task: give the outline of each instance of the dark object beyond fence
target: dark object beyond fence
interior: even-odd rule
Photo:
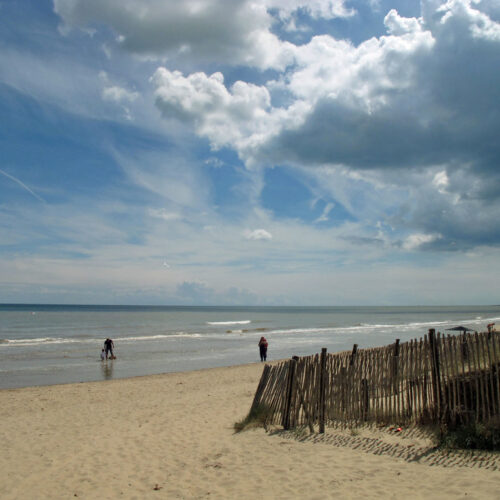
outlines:
[[[326,424],[350,425],[371,422],[383,424],[444,424],[451,427],[500,419],[500,386],[499,375],[500,353],[500,334],[493,332],[443,336],[430,329],[423,339],[400,343],[398,339],[394,344],[380,348],[360,349],[355,344],[352,351],[329,354],[325,347],[320,354],[304,357],[296,357],[273,366],[265,365],[251,408],[262,406],[267,408],[267,423],[281,425],[286,429],[307,424],[312,432],[314,424],[319,426],[319,432],[323,432]]]

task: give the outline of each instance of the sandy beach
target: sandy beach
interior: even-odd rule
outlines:
[[[324,435],[290,431],[255,429],[235,434],[232,425],[247,414],[264,365],[257,364],[98,382],[27,388],[0,391],[1,438],[0,467],[0,499],[137,498],[232,498],[245,499],[268,498],[301,498],[314,499],[337,498],[497,498],[500,485],[500,460],[498,454],[445,453],[433,450],[431,440],[412,429],[395,434],[386,429],[343,431],[328,428]]]

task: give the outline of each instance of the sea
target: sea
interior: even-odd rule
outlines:
[[[484,306],[380,307],[228,307],[129,306],[0,304],[0,389],[115,379],[171,372],[177,372],[260,362],[258,342],[262,335],[269,341],[268,361],[315,354],[325,347],[331,352],[350,350],[354,344],[363,349],[423,337],[431,327],[446,334],[446,329],[461,325],[477,331],[485,331],[487,323],[500,322],[500,305]],[[100,354],[105,338],[114,339],[116,360],[101,361]]]

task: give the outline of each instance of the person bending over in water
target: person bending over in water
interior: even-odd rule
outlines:
[[[105,352],[106,360],[108,359],[108,354],[110,357],[110,359],[115,359],[114,353],[113,352],[114,344],[112,339],[108,338],[107,338],[104,343]]]
[[[267,353],[268,343],[265,337],[261,337],[261,338],[258,344],[260,352],[260,355],[261,361],[266,361],[267,357]]]

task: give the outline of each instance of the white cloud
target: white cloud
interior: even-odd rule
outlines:
[[[139,92],[127,90],[126,88],[111,84],[106,72],[100,71],[99,76],[104,86],[101,92],[101,96],[103,100],[120,105],[127,120],[132,120],[133,118],[131,111],[125,104],[132,103],[140,96]]]
[[[324,208],[322,214],[315,221],[316,223],[321,222],[325,222],[329,220],[329,214],[334,207],[335,205],[332,203],[327,203]]]
[[[326,230],[296,220],[276,221],[265,211],[253,211],[245,220],[231,223],[223,217],[211,216],[212,231],[200,231],[206,218],[196,209],[189,225],[173,219],[168,228],[161,217],[144,217],[144,208],[130,203],[128,188],[121,204],[114,199],[107,202],[73,197],[69,203],[52,206],[44,203],[36,213],[27,206],[18,206],[10,227],[5,227],[9,219],[4,211],[0,217],[1,233],[12,242],[18,236],[21,242],[43,241],[34,254],[22,255],[16,251],[4,253],[0,259],[1,297],[15,302],[20,300],[91,303],[96,300],[106,303],[129,303],[284,304],[349,304],[376,303],[439,303],[450,283],[456,284],[456,268],[462,269],[464,278],[469,280],[468,293],[475,293],[476,300],[487,299],[483,281],[498,269],[498,253],[494,248],[478,252],[479,257],[469,264],[459,256],[451,257],[451,263],[443,268],[435,253],[429,261],[435,268],[405,262],[404,266],[395,264],[400,248],[379,245],[376,232],[370,242],[363,222],[346,224]],[[239,237],[242,223],[247,228],[267,228],[247,231],[247,235],[274,235],[260,244]],[[427,295],[428,283],[439,277],[441,295]],[[423,238],[413,237],[413,246],[429,240],[427,232]],[[167,204],[165,210],[157,209],[156,216],[174,213]],[[343,284],[341,293],[331,286],[332,281]],[[239,288],[244,286],[247,291],[230,290],[231,286]],[[455,296],[446,294],[449,302],[455,301]],[[392,264],[380,264],[380,258]]]
[[[398,14],[397,10],[391,9],[384,19],[384,23],[387,28],[389,34],[397,36],[401,36],[422,31],[421,20],[414,18],[407,18],[403,17]]]
[[[405,250],[414,250],[422,245],[426,244],[431,243],[441,238],[442,236],[438,234],[413,234],[408,236],[405,240],[402,245]]]
[[[189,119],[200,136],[207,137],[214,148],[233,147],[246,161],[270,163],[301,162],[305,164],[341,163],[350,168],[378,168],[407,165],[427,167],[443,160],[446,154],[456,156],[470,154],[462,146],[472,133],[475,141],[480,141],[478,121],[485,125],[483,103],[494,101],[498,93],[498,74],[493,56],[498,24],[471,6],[467,0],[455,0],[442,5],[440,23],[435,23],[436,3],[425,2],[422,18],[404,18],[392,9],[385,18],[389,35],[367,40],[357,46],[327,35],[314,36],[308,44],[289,47],[295,66],[280,78],[261,86],[238,82],[229,89],[225,87],[222,75],[197,73],[185,76],[178,72],[160,68],[154,78],[158,106],[166,116]],[[274,107],[269,103],[273,91],[286,92],[291,103],[285,107]],[[498,121],[489,113],[488,130],[497,129]],[[462,47],[463,61],[456,56],[456,42]],[[473,73],[467,70],[471,64],[479,70]],[[484,52],[477,39],[484,43]]]
[[[181,2],[162,0],[54,0],[54,9],[63,21],[63,32],[75,26],[89,32],[89,26],[106,24],[114,30],[117,42],[124,50],[147,57],[183,61],[187,60],[193,63],[220,62],[264,68],[284,69],[291,61],[291,44],[281,40],[271,31],[275,20],[270,12],[277,12],[277,17],[283,20],[290,20],[299,9],[313,18],[332,19],[338,17],[351,17],[355,11],[345,6],[345,0],[187,0]]]
[[[123,52],[155,57],[163,62],[152,78],[156,105],[170,127],[176,119],[208,141],[213,149],[231,148],[251,167],[276,164],[315,168],[332,198],[340,203],[352,217],[383,221],[396,230],[442,235],[440,245],[451,239],[489,241],[492,233],[500,240],[497,224],[499,179],[495,177],[494,159],[500,154],[496,138],[500,123],[490,104],[500,100],[498,7],[491,1],[451,0],[422,0],[420,16],[405,17],[393,8],[384,17],[387,34],[356,44],[321,33],[300,46],[278,38],[277,20],[293,22],[301,17],[328,19],[352,16],[351,3],[322,0],[301,1],[265,0],[189,0],[185,2],[122,0],[55,0],[55,10],[67,26],[91,29],[103,24],[110,26]],[[225,86],[223,71],[229,66],[274,69],[272,81],[257,84],[241,81]],[[108,85],[109,99],[131,99],[129,84]],[[148,173],[135,176],[150,189],[160,191]],[[440,196],[425,200],[414,186]],[[220,72],[206,72],[215,63]]]
[[[500,41],[500,24],[494,21],[486,14],[475,8],[480,2],[476,0],[449,0],[435,10],[442,15],[440,24],[444,25],[449,21],[458,23],[466,21],[471,34],[475,37],[489,39],[495,41]]]
[[[226,146],[234,147],[243,153],[256,147],[275,130],[280,118],[271,112],[270,93],[265,87],[238,81],[228,89],[224,86],[224,79],[222,73],[215,73],[209,76],[204,73],[194,73],[185,77],[180,71],[170,71],[165,68],[159,68],[151,79],[155,87],[156,103],[165,118],[175,118],[191,123],[199,134],[209,138],[213,147],[218,148]]]
[[[142,81],[133,74],[129,80],[124,76],[123,80],[131,82],[121,85],[111,84],[106,72],[96,70],[96,61],[92,59],[73,57],[67,48],[35,54],[24,47],[4,47],[0,52],[0,82],[12,88],[37,102],[52,106],[80,117],[117,122],[129,121],[132,114],[136,123],[146,130],[152,130],[156,133],[167,129],[166,122],[159,117],[151,95],[147,77],[143,77],[144,83],[135,90],[136,82]],[[148,77],[152,70],[148,69]]]
[[[422,54],[431,51],[434,41],[430,32],[421,30],[419,22],[409,23],[406,32],[400,36],[383,37],[379,40],[371,39],[357,47],[343,40],[336,40],[329,36],[316,36],[307,45],[290,47],[296,67],[282,79],[268,84],[270,91],[281,89],[294,97],[292,102],[287,108],[276,108],[271,106],[270,92],[266,86],[258,86],[238,81],[228,90],[224,85],[223,76],[219,73],[212,74],[196,73],[186,76],[178,72],[159,67],[152,80],[156,88],[157,104],[165,116],[190,119],[199,135],[207,137],[214,147],[230,146],[236,149],[242,157],[250,161],[266,150],[266,143],[283,132],[299,129],[321,101],[339,102],[355,111],[371,114],[389,107],[392,93],[408,90],[413,85],[416,68],[412,58],[418,59]],[[403,24],[402,18],[392,15],[392,24]]]
[[[20,186],[26,191],[39,201],[45,204],[45,200],[37,194],[30,188],[20,180],[4,171],[4,170],[0,169],[0,174],[1,174],[14,182]]]
[[[114,150],[113,155],[118,164],[122,167],[128,178],[136,185],[160,196],[164,201],[168,202],[168,211],[149,211],[150,215],[162,218],[167,214],[193,211],[200,213],[205,212],[210,193],[210,186],[202,169],[189,158],[187,153],[181,157],[181,153],[172,151],[167,154],[163,152],[153,151],[138,151],[133,154],[127,154]]]
[[[111,86],[109,87],[105,87],[102,91],[102,96],[104,100],[116,102],[120,102],[124,101],[128,102],[132,102],[140,96],[137,92],[129,91],[121,87],[115,86]]]
[[[244,237],[249,240],[271,240],[273,235],[264,229],[256,229],[254,230],[245,230],[244,233]]]
[[[64,41],[59,53],[29,52],[28,44],[17,50],[5,47],[0,51],[1,81],[34,99],[82,116],[108,120],[127,105],[134,116],[142,112],[142,119],[135,121],[138,139],[113,156],[126,178],[111,178],[107,204],[72,193],[72,200],[52,207],[44,203],[36,214],[26,206],[1,206],[0,229],[6,240],[34,249],[31,256],[7,248],[0,261],[2,285],[25,288],[17,297],[45,284],[66,298],[65,290],[98,290],[87,298],[106,297],[106,289],[131,298],[147,290],[160,304],[169,299],[206,302],[272,301],[275,296],[289,302],[354,303],[411,298],[420,282],[419,302],[433,300],[424,285],[439,278],[441,284],[433,299],[439,302],[465,261],[460,255],[446,256],[451,264],[423,271],[419,264],[393,264],[403,251],[476,247],[466,258],[474,261],[466,271],[479,297],[489,300],[483,281],[497,270],[500,216],[498,163],[499,41],[498,7],[492,2],[422,0],[422,16],[406,18],[393,9],[385,17],[386,35],[357,44],[322,34],[298,45],[279,39],[280,21],[292,24],[310,16],[321,21],[354,15],[347,2],[324,0],[188,0],[182,3],[164,0],[55,0],[54,8],[68,28],[80,27],[93,36],[77,58],[78,36]],[[273,164],[290,166],[312,185],[311,193],[326,204],[316,222],[327,221],[334,206],[350,216],[337,226],[273,219],[272,211],[259,208],[264,179],[260,167]],[[213,205],[215,198],[198,142],[175,143],[187,127],[217,148],[232,148],[247,163],[248,189],[238,189],[238,216]],[[147,132],[154,131],[154,144],[167,129],[164,152],[148,151]],[[3,172],[2,178],[16,189],[26,186]],[[233,178],[216,187],[235,191]],[[96,66],[108,72],[99,80]],[[427,262],[444,258],[433,252]],[[153,74],[154,96],[147,80]],[[160,122],[158,108],[168,121]],[[344,286],[331,289],[334,280]],[[236,288],[243,282],[248,290]]]
[[[437,173],[436,173],[432,181],[432,183],[437,189],[441,194],[445,193],[447,188],[449,185],[449,179],[447,174],[446,171],[441,171]]]
[[[287,63],[287,48],[290,44],[280,41],[270,30],[273,20],[267,10],[266,1],[232,0],[187,0],[180,2],[157,0],[54,0],[54,9],[63,21],[66,27],[84,27],[95,24],[106,24],[112,27],[117,35],[117,40],[124,50],[149,57],[189,59],[194,62],[224,61],[229,63],[249,65],[262,68],[276,67],[283,68]],[[322,2],[315,1],[315,10],[319,9]]]
[[[181,219],[183,217],[179,214],[174,212],[170,212],[163,208],[159,209],[150,208],[148,209],[148,213],[151,217],[156,218],[158,218],[167,221],[172,221]]]
[[[414,29],[398,36],[388,36],[377,39],[370,39],[356,47],[344,40],[336,40],[326,35],[314,37],[308,44],[298,47],[295,52],[297,68],[288,78],[287,89],[298,99],[302,99],[313,105],[324,99],[341,102],[354,110],[359,110],[369,115],[388,106],[391,94],[397,91],[403,91],[411,86],[414,81],[416,59],[432,50],[434,40],[430,32],[421,30],[417,21]]]
[[[346,7],[344,0],[265,0],[264,2],[267,8],[278,9],[280,16],[285,18],[290,16],[299,9],[301,9],[309,14],[316,19],[328,19],[349,17],[355,14],[355,10],[351,8]]]
[[[78,60],[49,53],[35,55],[24,49],[4,47],[0,52],[0,81],[5,84],[34,99],[64,108],[73,113],[94,117],[101,117],[105,114],[96,104],[99,100],[99,86],[96,71],[84,65]]]

